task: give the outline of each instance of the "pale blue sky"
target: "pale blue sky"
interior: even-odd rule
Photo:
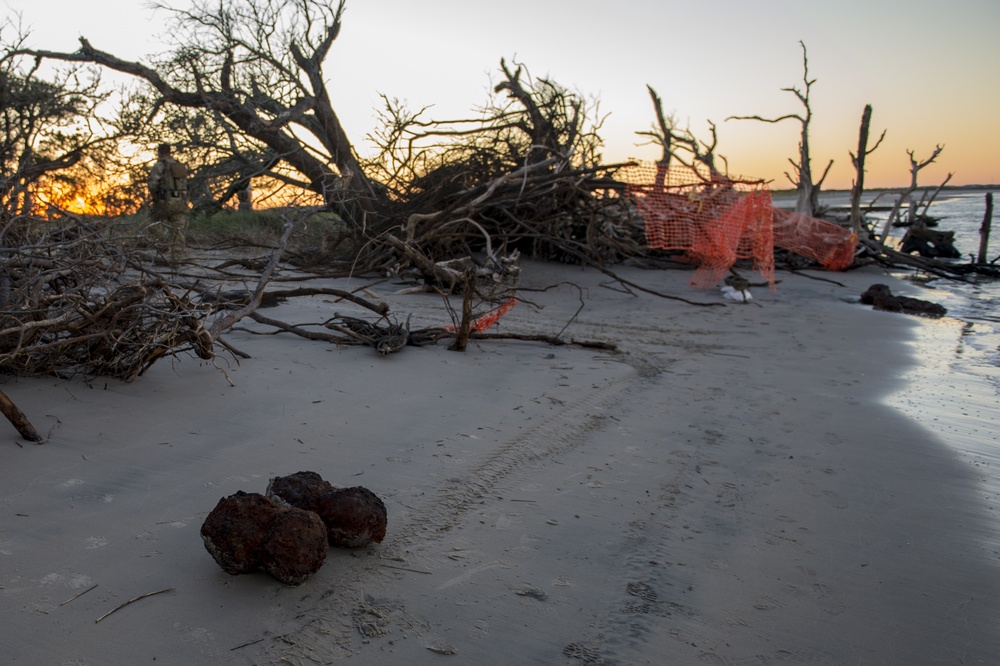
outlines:
[[[780,88],[802,85],[800,38],[809,49],[814,121],[812,135],[814,171],[835,160],[827,186],[849,187],[853,176],[847,151],[856,149],[859,118],[866,102],[874,105],[873,136],[887,128],[886,142],[870,158],[868,184],[890,186],[908,182],[907,148],[926,158],[938,143],[946,145],[938,164],[921,171],[921,182],[932,185],[954,171],[953,184],[1000,181],[1000,33],[1000,4],[994,0],[956,0],[947,4],[925,0],[844,0],[834,3],[782,0],[694,2],[623,0],[613,4],[591,0],[508,0],[498,4],[469,0],[348,0],[343,29],[326,65],[338,113],[360,152],[366,152],[364,136],[373,129],[378,92],[405,100],[413,107],[434,105],[434,117],[463,116],[484,101],[501,57],[524,62],[534,76],[547,76],[601,102],[601,112],[610,114],[604,126],[606,161],[657,156],[634,132],[648,129],[654,120],[645,84],[655,87],[670,110],[697,134],[707,138],[706,119],[719,125],[719,154],[727,156],[732,173],[775,179],[775,187],[786,187],[787,159],[797,151],[798,126],[724,120],[728,115],[780,115],[802,111],[795,97]],[[163,18],[142,5],[101,0],[7,0],[32,29],[33,47],[73,51],[81,34],[96,46],[130,59],[162,49]]]

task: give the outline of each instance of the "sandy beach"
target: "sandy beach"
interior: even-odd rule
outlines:
[[[517,341],[481,341],[459,354],[440,344],[379,358],[369,347],[339,348],[246,324],[225,337],[251,359],[218,358],[217,367],[193,357],[162,361],[131,385],[109,380],[6,379],[3,388],[48,439],[42,446],[25,442],[5,423],[0,493],[0,650],[6,663],[93,666],[108,664],[327,664],[349,658],[359,664],[1000,664],[1000,565],[996,514],[980,493],[978,475],[933,433],[883,403],[915,361],[907,344],[920,322],[853,303],[872,282],[887,282],[899,293],[922,296],[878,271],[779,273],[777,289],[755,288],[752,304],[736,304],[687,287],[688,271],[620,268],[620,274],[648,288],[717,306],[703,307],[625,290],[601,273],[574,267],[526,263],[522,283],[526,300],[503,318],[500,330],[614,342],[618,352]],[[390,517],[385,542],[360,550],[332,550],[322,570],[299,587],[287,587],[264,573],[230,577],[206,553],[198,529],[218,500],[237,491],[263,492],[271,476],[313,470],[337,486],[363,485],[384,498]],[[449,323],[440,297],[393,294],[400,286],[387,283],[374,288],[402,320],[412,312],[414,328]],[[309,297],[268,309],[267,316],[298,324],[321,322],[336,313],[363,314],[327,297]],[[164,590],[114,611],[130,599]]]

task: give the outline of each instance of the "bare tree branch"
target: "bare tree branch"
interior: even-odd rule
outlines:
[[[819,198],[820,186],[833,163],[832,159],[818,183],[812,175],[809,130],[812,119],[810,96],[812,86],[816,83],[816,79],[809,79],[807,50],[804,42],[800,41],[802,52],[804,90],[794,86],[780,89],[794,94],[805,110],[805,115],[789,114],[775,118],[767,118],[760,116],[730,116],[726,120],[753,120],[772,124],[793,119],[800,123],[801,129],[797,161],[791,160],[796,176],[785,174],[796,187],[798,194],[796,212],[811,216],[815,215],[819,206]]]
[[[178,28],[188,31],[173,60],[153,67],[137,62],[128,61],[94,47],[86,38],[80,38],[80,48],[74,53],[19,48],[10,55],[83,63],[91,63],[141,79],[149,84],[160,97],[156,103],[216,113],[248,136],[268,147],[272,154],[303,176],[308,188],[329,204],[354,200],[364,215],[374,213],[375,193],[360,165],[332,105],[321,66],[340,30],[345,0],[333,7],[321,0],[302,0],[296,3],[294,17],[284,17],[285,5],[277,0],[252,0],[242,3],[224,0],[215,5],[198,3],[190,10],[170,10],[178,19]],[[323,156],[314,155],[315,148],[289,128],[292,124],[305,129],[326,152]],[[257,92],[269,88],[269,95],[243,93],[237,79]],[[281,33],[274,25],[279,19],[291,21],[291,27]],[[323,37],[314,42],[308,31],[322,25]],[[287,35],[289,42],[280,46],[271,42],[271,38]],[[282,60],[278,48],[284,48],[289,60]],[[300,33],[295,37],[295,16]]]

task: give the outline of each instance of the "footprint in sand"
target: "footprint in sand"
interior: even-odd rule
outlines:
[[[817,605],[826,613],[832,616],[840,615],[846,611],[846,605],[835,597],[832,590],[829,586],[818,583],[812,585],[812,590],[817,599]]]
[[[598,650],[591,646],[581,643],[571,643],[563,648],[562,652],[565,656],[581,660],[586,664],[591,664],[595,665],[604,663]]]
[[[49,573],[37,581],[41,587],[66,587],[74,590],[87,588],[93,585],[93,581],[91,577],[81,573],[71,573],[67,574],[55,573]]]
[[[627,602],[623,607],[623,612],[627,614],[649,614],[651,610],[651,607],[649,603],[637,602]]]
[[[488,622],[480,620],[475,623],[468,633],[469,638],[480,639],[486,638],[490,635]]]
[[[215,640],[215,636],[211,630],[203,627],[190,627],[178,622],[173,625],[175,630],[185,642],[194,643],[207,643]]]
[[[656,602],[658,597],[655,590],[645,583],[638,582],[627,583],[626,591],[631,595],[649,602]]]
[[[102,503],[111,503],[115,501],[114,495],[108,494],[92,494],[88,495],[78,495],[70,497],[70,500],[75,502],[80,501],[84,501]]]
[[[14,548],[17,543],[14,539],[9,539],[7,540],[0,540],[0,555],[12,555],[14,552]]]
[[[841,499],[835,492],[831,491],[823,491],[823,495],[830,500],[833,507],[837,509],[843,509],[848,508],[849,504]]]
[[[765,596],[761,596],[753,606],[756,610],[765,611],[783,607],[785,605],[771,597]]]

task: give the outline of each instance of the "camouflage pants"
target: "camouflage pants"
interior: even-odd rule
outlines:
[[[152,236],[158,251],[168,255],[172,262],[183,258],[186,242],[185,232],[188,225],[188,205],[185,200],[178,198],[172,198],[161,202],[154,202],[150,215]]]

